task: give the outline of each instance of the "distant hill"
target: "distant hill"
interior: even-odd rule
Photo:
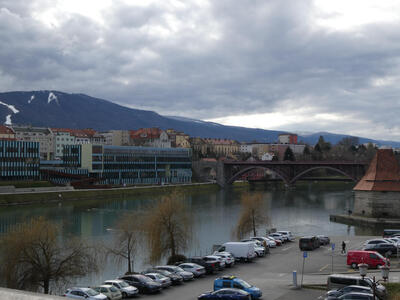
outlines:
[[[16,91],[0,93],[0,122],[16,124],[62,128],[91,128],[101,131],[113,129],[135,129],[149,127],[158,127],[164,129],[173,128],[179,131],[183,131],[191,136],[234,139],[243,142],[257,141],[262,142],[276,142],[279,134],[284,131],[277,131],[230,126],[225,126],[220,124],[180,117],[168,117],[157,114],[156,112],[129,108],[101,99],[82,94],[72,94],[55,91],[37,91],[25,92]],[[336,143],[346,135],[333,134],[324,132],[304,135],[299,135],[299,140],[312,144],[316,143],[321,134],[327,142]],[[359,142],[372,142],[400,147],[400,142],[384,142],[361,138]]]

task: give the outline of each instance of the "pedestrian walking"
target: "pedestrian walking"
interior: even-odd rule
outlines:
[[[342,243],[342,249],[341,253],[345,254],[346,252],[346,244],[343,240]]]

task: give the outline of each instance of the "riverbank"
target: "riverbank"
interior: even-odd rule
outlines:
[[[0,194],[0,206],[17,205],[40,204],[69,201],[117,198],[124,198],[132,196],[157,194],[161,194],[173,190],[185,192],[186,191],[197,191],[214,189],[219,191],[220,187],[215,183],[193,183],[189,184],[148,186],[138,186],[117,188],[105,189],[83,189],[77,190],[57,191],[35,192],[9,193]],[[240,185],[244,185],[244,183],[240,183]]]
[[[339,214],[333,214],[331,215],[330,216],[330,221],[338,223],[350,225],[365,226],[375,227],[376,226],[396,227],[400,226],[400,219],[378,218],[367,217],[351,215]]]

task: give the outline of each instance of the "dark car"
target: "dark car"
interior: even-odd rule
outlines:
[[[394,254],[397,254],[397,248],[394,244],[388,243],[383,243],[379,244],[371,244],[367,245],[362,249],[364,250],[371,251],[375,251],[385,256],[390,256]]]
[[[327,292],[326,295],[326,299],[329,300],[337,299],[341,296],[345,294],[347,294],[351,292],[364,293],[369,294],[373,293],[372,289],[371,288],[366,286],[350,285],[337,290],[332,290]]]
[[[329,245],[330,243],[330,238],[328,236],[322,235],[317,235],[318,240],[319,238],[320,244],[321,245]]]
[[[352,292],[342,295],[336,299],[343,300],[355,300],[353,299],[362,300],[374,300],[374,298],[373,294],[368,294],[355,292]]]
[[[219,270],[219,262],[215,260],[213,261],[207,259],[206,261],[203,257],[193,257],[188,259],[188,262],[190,262],[198,264],[204,267],[205,267],[206,271],[207,274],[211,274]]]
[[[301,251],[308,250],[313,250],[320,247],[320,243],[319,239],[315,236],[304,236],[306,237],[301,237],[299,240],[299,247]]]
[[[148,277],[141,274],[131,274],[129,275],[124,275],[118,278],[123,280],[126,282],[130,285],[136,287],[139,291],[139,293],[156,293],[162,290],[162,285],[154,281]]]
[[[183,284],[183,279],[180,275],[164,270],[152,268],[150,268],[145,271],[141,273],[143,274],[150,273],[158,273],[170,278],[173,285]]]
[[[225,288],[217,291],[209,292],[204,293],[198,296],[198,300],[209,300],[213,299],[228,300],[251,300],[251,295],[245,291],[239,289],[231,288]]]

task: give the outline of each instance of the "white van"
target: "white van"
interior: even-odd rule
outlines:
[[[250,261],[257,256],[255,250],[255,246],[254,242],[227,242],[222,245],[217,251],[220,252],[228,252],[232,254],[235,258],[235,260],[248,261]]]

